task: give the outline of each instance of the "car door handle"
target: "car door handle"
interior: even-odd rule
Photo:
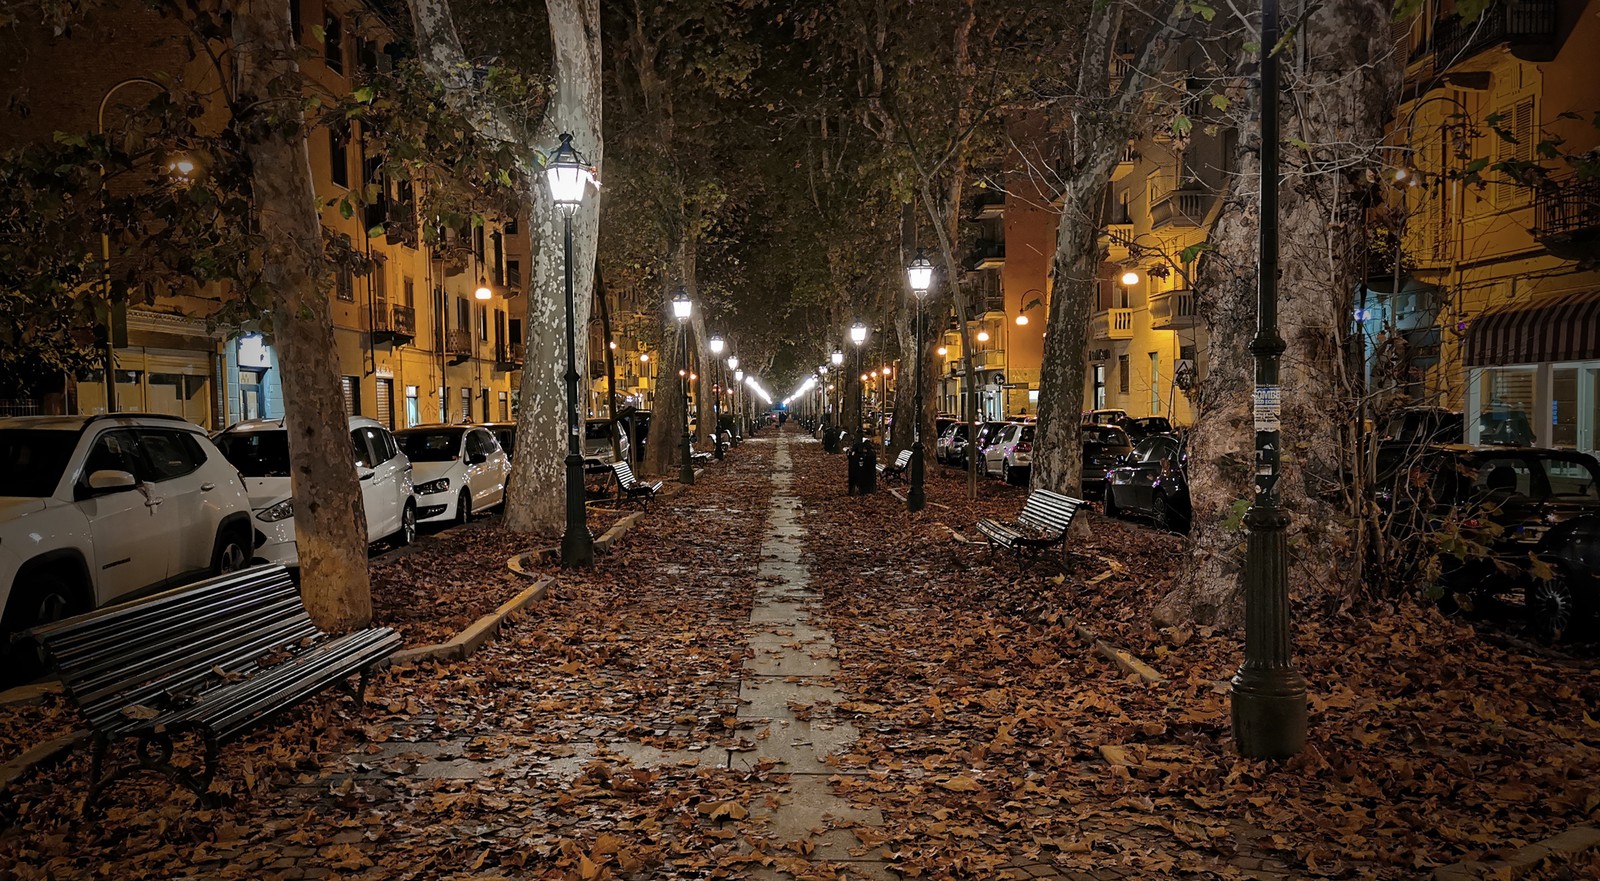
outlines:
[[[368,473],[361,474],[358,479],[362,481],[366,481],[371,479],[375,476],[375,472],[366,472]]]
[[[215,488],[215,484],[209,482],[203,484],[200,488],[202,492],[207,492],[211,491]]]
[[[164,502],[164,497],[151,497],[145,502],[145,506],[149,508],[154,508],[160,505]]]

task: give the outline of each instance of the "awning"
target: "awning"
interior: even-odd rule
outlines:
[[[1466,333],[1465,360],[1467,367],[1478,367],[1600,359],[1600,289],[1553,296],[1486,313],[1471,321]]]

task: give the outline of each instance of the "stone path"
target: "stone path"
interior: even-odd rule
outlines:
[[[876,879],[893,878],[852,832],[854,826],[880,826],[884,819],[876,809],[858,809],[834,794],[828,778],[842,773],[828,758],[848,750],[859,734],[850,722],[833,718],[833,710],[843,699],[832,680],[839,670],[838,653],[830,633],[819,626],[805,606],[818,598],[800,554],[805,529],[796,522],[801,503],[793,493],[788,435],[779,435],[772,468],[774,489],[769,518],[769,534],[762,547],[757,587],[748,630],[751,655],[746,661],[739,691],[738,719],[755,724],[756,749],[729,752],[729,766],[740,771],[765,762],[776,762],[776,772],[790,774],[789,785],[764,804],[752,806],[752,816],[765,816],[771,837],[816,862],[845,863],[853,876]],[[756,877],[784,877],[769,870]]]

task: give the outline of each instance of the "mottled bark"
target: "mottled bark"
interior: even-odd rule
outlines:
[[[288,0],[241,0],[231,21],[240,114],[236,124],[248,162],[262,245],[263,284],[272,292],[272,334],[280,365],[295,498],[295,528],[301,571],[301,593],[310,616],[322,628],[341,632],[371,621],[365,518],[354,468],[328,299],[322,233],[312,182],[305,124],[297,90],[291,85],[300,82],[291,35]]]
[[[682,226],[674,228],[669,261],[662,278],[662,326],[657,385],[652,410],[646,466],[650,473],[657,476],[677,474],[681,466],[681,444],[686,431],[685,386],[687,379],[691,341],[686,339],[684,326],[672,315],[670,303],[680,287],[693,297],[696,255],[691,227]]]
[[[1281,333],[1288,346],[1281,365],[1283,452],[1279,493],[1290,519],[1291,589],[1297,599],[1343,603],[1360,586],[1361,562],[1346,485],[1347,437],[1359,413],[1344,350],[1361,259],[1361,189],[1365,171],[1378,167],[1385,109],[1391,106],[1397,74],[1389,56],[1389,6],[1380,0],[1338,0],[1315,8],[1304,28],[1305,55],[1284,61],[1283,138],[1310,145],[1285,150],[1279,214],[1282,255],[1279,293]],[[1243,117],[1242,168],[1212,239],[1216,249],[1198,280],[1199,299],[1210,334],[1208,372],[1196,392],[1197,422],[1190,444],[1189,466],[1196,548],[1188,576],[1157,609],[1160,619],[1237,626],[1243,621],[1240,586],[1244,536],[1236,515],[1250,499],[1254,439],[1249,400],[1253,383],[1248,343],[1254,333],[1259,186],[1258,95],[1245,86],[1235,92]]]
[[[1044,341],[1037,426],[1029,485],[1076,497],[1081,495],[1081,418],[1091,314],[1093,310],[1100,257],[1098,207],[1103,187],[1090,193],[1092,179],[1082,183],[1082,196],[1075,193],[1061,220],[1054,263],[1054,285],[1049,303],[1048,328]]]

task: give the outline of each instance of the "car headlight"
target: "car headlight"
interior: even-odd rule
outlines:
[[[448,478],[442,478],[420,484],[415,487],[416,494],[434,494],[448,492],[450,487]]]
[[[258,519],[264,522],[277,522],[294,516],[293,499],[286,499],[263,510],[256,515]]]

